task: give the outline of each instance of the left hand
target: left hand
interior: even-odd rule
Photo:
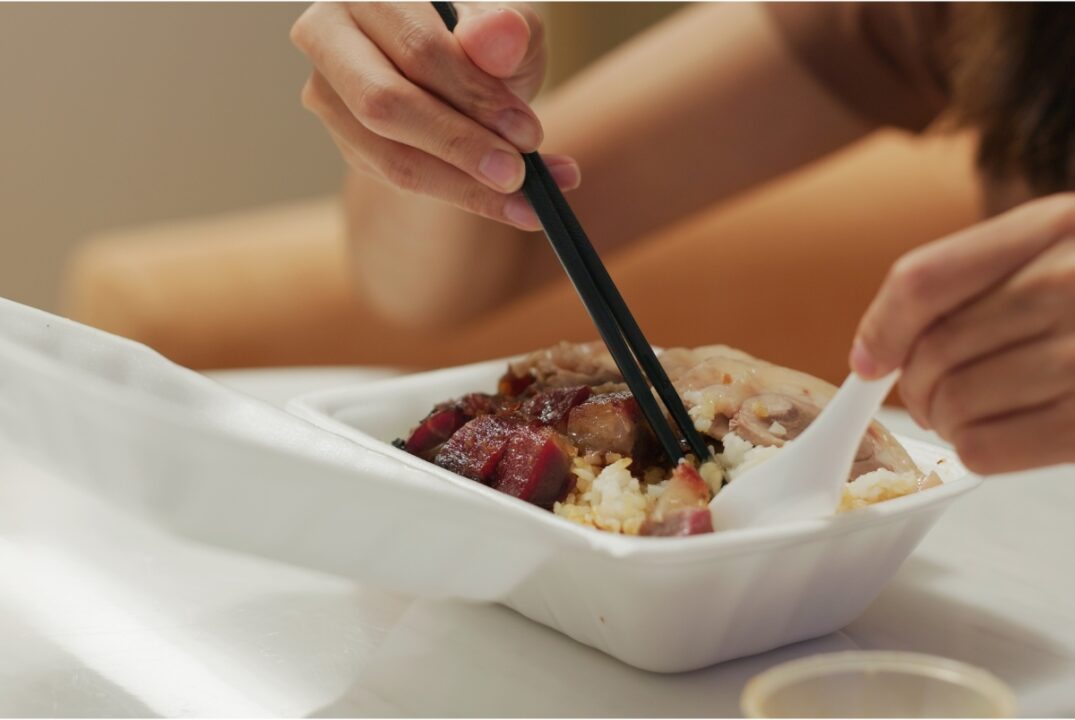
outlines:
[[[860,324],[850,358],[852,369],[867,378],[876,378],[902,366],[900,393],[909,412],[921,426],[933,429],[954,445],[965,465],[976,473],[989,474],[1075,461],[1075,194],[1067,193],[1033,201],[1000,216],[906,254],[893,267]]]

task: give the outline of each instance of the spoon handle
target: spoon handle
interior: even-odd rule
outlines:
[[[871,421],[900,376],[898,370],[876,380],[864,380],[854,373],[849,376],[815,421],[797,441],[801,447],[799,460],[815,470],[813,477],[832,499],[831,508],[838,503],[847,474],[853,463],[863,437],[868,431]]]
[[[876,380],[865,380],[854,373],[850,374],[831,401],[826,405],[823,412],[814,424],[827,428],[832,427],[845,434],[849,428],[863,428],[863,432],[899,378],[898,370]]]

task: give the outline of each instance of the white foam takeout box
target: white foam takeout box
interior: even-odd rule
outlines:
[[[144,346],[5,300],[0,300],[0,451],[27,455],[156,523],[195,540],[315,568],[415,595],[500,603],[637,667],[662,672],[690,670],[837,630],[860,614],[949,504],[977,483],[946,450],[906,439],[905,445],[922,468],[937,469],[943,486],[840,516],[780,526],[684,538],[626,538],[582,527],[405,454],[389,445],[436,403],[454,395],[492,388],[505,363],[496,361],[308,395],[294,400],[291,415],[173,364]]]
[[[681,538],[628,537],[601,532],[574,523],[414,457],[390,445],[392,439],[403,436],[440,401],[474,391],[492,391],[508,360],[495,361],[391,379],[354,387],[310,393],[291,402],[289,409],[314,423],[397,462],[426,479],[431,493],[450,487],[482,498],[491,514],[513,517],[513,525],[541,527],[534,539],[548,550],[547,560],[531,568],[497,600],[528,617],[639,668],[661,672],[691,670],[835,631],[858,617],[952,501],[978,483],[948,450],[906,438],[899,438],[922,469],[938,471],[943,486],[838,516],[785,525]],[[483,552],[468,562],[486,563]],[[502,539],[490,535],[488,542],[494,546]]]

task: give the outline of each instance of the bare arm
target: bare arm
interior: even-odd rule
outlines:
[[[789,53],[763,9],[755,5],[707,4],[689,8],[599,62],[535,106],[546,131],[541,150],[573,156],[583,171],[584,181],[568,198],[600,250],[616,248],[703,207],[803,165],[865,135],[872,127],[832,98]],[[440,201],[401,191],[375,179],[354,175],[346,187],[356,279],[388,316],[417,325],[459,322],[550,279],[558,270],[542,236],[472,215]]]

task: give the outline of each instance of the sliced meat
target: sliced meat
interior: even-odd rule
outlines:
[[[801,432],[835,393],[836,387],[813,376],[760,360],[740,351],[723,346],[709,346],[695,349],[673,349],[662,354],[661,361],[688,407],[704,410],[709,423],[706,433],[719,441],[731,428],[755,444],[781,445]],[[876,421],[871,426],[852,471],[854,477],[873,469],[884,468],[899,472],[918,471],[903,447]],[[760,417],[757,413],[758,406],[764,407]],[[777,428],[771,427],[774,420],[779,421]],[[788,421],[778,420],[781,415]],[[779,435],[782,426],[785,434]]]
[[[515,375],[510,368],[499,380],[497,386],[498,394],[509,397],[516,397],[523,394],[526,390],[532,386],[536,378],[527,371],[522,375]]]
[[[640,531],[642,535],[677,536],[713,532],[711,516],[708,506],[711,495],[710,489],[695,467],[685,462],[681,462],[674,468],[672,477],[659,497],[652,512]]]
[[[802,398],[774,393],[766,393],[746,399],[730,422],[730,430],[755,445],[780,447],[799,436],[813,421],[821,411],[820,407]],[[874,422],[861,442],[848,479],[853,479],[871,471],[883,468],[898,472],[917,471],[916,467],[903,448],[878,423]]]
[[[772,446],[782,446],[785,442],[793,439],[803,432],[821,410],[817,406],[802,399],[774,393],[767,393],[746,398],[730,422],[730,430],[755,445]]]
[[[569,442],[552,428],[533,425],[524,425],[515,429],[505,449],[497,467],[492,485],[497,490],[547,509],[566,494],[565,488],[570,474],[571,457]]]
[[[523,423],[522,419],[516,416],[483,415],[469,421],[453,434],[437,453],[434,459],[435,464],[465,477],[487,484],[492,481],[497,465],[503,456],[507,445],[513,434]]]
[[[851,479],[872,471],[884,468],[898,473],[911,472],[922,474],[920,470],[903,447],[883,426],[875,421],[869,427],[852,467]]]
[[[483,415],[499,413],[514,404],[511,400],[498,395],[477,392],[468,394],[440,404],[434,409],[443,409],[454,408],[464,413],[469,419]]]
[[[598,342],[575,344],[562,342],[554,346],[534,352],[517,361],[510,364],[508,375],[518,378],[531,377],[539,389],[584,385],[595,386],[622,382],[621,374],[603,343]]]
[[[587,400],[593,392],[589,386],[574,386],[565,388],[556,388],[542,392],[532,397],[522,404],[521,410],[522,414],[544,425],[552,427],[561,432],[566,430],[568,416],[571,410]]]
[[[663,492],[658,497],[652,514],[659,519],[681,509],[695,507],[706,507],[711,497],[711,490],[696,468],[685,462],[680,462],[674,469],[671,477]]]
[[[395,441],[396,446],[424,459],[431,460],[437,453],[440,445],[449,439],[456,431],[473,418],[505,411],[512,404],[502,397],[485,393],[471,393],[436,405],[433,410],[411,433],[405,441]]]
[[[469,418],[461,409],[454,407],[447,407],[433,410],[414,430],[403,444],[403,449],[412,454],[428,459],[430,454],[435,454],[435,450],[467,422]]]
[[[712,516],[708,507],[694,508],[684,508],[671,513],[659,520],[650,519],[645,522],[640,530],[640,535],[669,537],[678,536],[687,536],[714,532]]]
[[[630,392],[619,392],[593,396],[570,411],[567,422],[567,435],[584,454],[613,452],[626,456],[631,455],[641,435],[640,428],[644,421],[637,403]]]

